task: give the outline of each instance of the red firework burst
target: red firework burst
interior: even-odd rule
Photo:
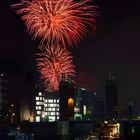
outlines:
[[[38,38],[41,38],[42,45],[46,40],[49,45],[60,44],[64,45],[62,46],[67,46],[71,47],[73,43],[77,44],[82,37],[87,33],[87,25],[93,25],[93,22],[94,24],[96,20],[95,16],[97,15],[96,9],[95,11],[95,6],[88,4],[93,0],[80,0],[76,2],[77,1],[71,0],[21,0],[20,4],[16,4],[12,5],[12,7],[17,9],[17,13],[22,15],[22,19],[25,21],[27,28],[28,31],[33,34],[33,38],[40,37]]]
[[[73,57],[72,57],[70,52],[67,50],[63,48],[61,48],[58,44],[57,46],[53,46],[49,47],[49,46],[43,48],[40,53],[37,54],[38,58],[37,59],[37,69],[41,76],[41,80],[43,80],[46,90],[51,91],[55,91],[59,89],[59,84],[63,75],[65,75],[66,78],[71,77],[72,77],[76,74],[75,73],[73,62]]]

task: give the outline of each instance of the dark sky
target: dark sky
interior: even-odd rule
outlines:
[[[72,51],[75,57],[74,60],[76,66],[78,78],[83,86],[92,90],[96,91],[99,96],[104,97],[104,92],[105,80],[108,73],[112,72],[115,76],[118,82],[119,103],[127,107],[127,102],[130,98],[134,100],[135,110],[140,112],[139,106],[140,92],[140,41],[140,7],[139,9],[140,2],[133,0],[134,1],[124,0],[96,0],[97,5],[99,6],[98,11],[100,11],[100,15],[97,19],[97,24],[96,28],[94,26],[94,32],[96,30],[96,35],[91,31],[87,38],[79,44],[79,48]],[[0,59],[4,64],[4,62],[9,64],[10,70],[16,69],[16,65],[22,71],[22,69],[31,70],[33,63],[33,52],[35,45],[26,31],[24,25],[19,16],[17,16],[14,12],[6,3],[1,1],[0,4]],[[7,4],[11,0],[7,0]],[[8,66],[4,66],[6,70]],[[14,67],[11,66],[15,65]]]
[[[112,72],[116,77],[118,84],[119,101],[123,106],[127,107],[127,101],[130,99],[134,100],[135,110],[140,112],[139,106],[140,92],[140,64],[139,66],[140,56],[140,13],[139,2],[135,1],[121,0],[105,0],[99,1],[97,0],[97,4],[101,7],[99,7],[101,14],[97,21],[97,29],[95,37],[90,37],[90,39],[87,39],[88,43],[85,43],[85,47],[81,50],[80,50],[76,60],[81,64],[77,66],[82,77],[86,77],[83,84],[87,86],[87,85],[96,90],[98,95],[104,96],[104,92],[105,80],[108,72]]]

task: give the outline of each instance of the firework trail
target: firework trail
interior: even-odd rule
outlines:
[[[80,0],[76,2],[77,1],[71,0],[21,0],[21,2],[17,4],[11,6],[17,10],[17,14],[21,14],[22,19],[24,20],[27,27],[27,30],[32,34],[34,39],[38,37],[41,39],[41,43],[42,45],[45,41],[46,42],[50,45],[61,44],[64,46],[72,47],[73,42],[76,46],[80,39],[81,39],[85,36],[88,31],[87,26],[92,26],[96,21],[96,17],[97,13],[96,11],[96,7],[90,4],[92,0]]]
[[[56,46],[48,46],[43,47],[43,48],[40,53],[37,54],[37,69],[41,76],[40,76],[45,86],[45,89],[48,91],[57,91],[59,88],[59,84],[63,75],[65,75],[66,78],[75,76],[75,72],[73,62],[73,57],[72,57],[70,52],[64,48],[62,48],[58,45]]]

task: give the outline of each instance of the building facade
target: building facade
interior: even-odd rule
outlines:
[[[59,120],[63,121],[72,120],[74,119],[74,91],[75,89],[72,84],[71,84],[67,82],[63,81],[60,83],[60,87],[58,92],[52,92],[54,93],[48,92],[38,92],[38,93],[35,100],[36,103],[35,104],[36,108],[35,119],[36,122],[47,121],[52,122],[50,121],[55,121]]]
[[[8,116],[8,110],[7,95],[7,91],[8,81],[3,73],[1,73],[0,76],[0,120],[2,121],[6,121],[8,117],[7,114]]]
[[[97,110],[96,112],[96,92],[93,92],[88,90],[84,88],[80,88],[79,85],[75,92],[75,104],[74,108],[75,106],[74,110],[75,114],[75,119],[80,119],[91,120],[95,119],[97,115],[96,114]]]
[[[59,98],[58,93],[50,93],[38,92],[38,95],[36,96],[35,115],[35,120],[36,122],[47,121],[52,122],[50,121],[55,121],[59,120]]]
[[[35,98],[35,120],[36,122],[47,121],[51,122],[52,121],[56,121],[60,120],[60,121],[79,120],[92,120],[96,118],[97,117],[96,102],[96,93],[94,92],[92,92],[83,88],[78,87],[78,88],[71,84],[65,81],[63,81],[60,83],[60,87],[58,92],[51,93],[47,92],[38,92]]]
[[[113,77],[111,73],[109,73],[108,78],[106,81],[105,90],[106,107],[106,117],[109,118],[115,118],[117,116],[117,112],[115,112],[115,109],[118,105],[118,89],[116,81],[114,75]]]

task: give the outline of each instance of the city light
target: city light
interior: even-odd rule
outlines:
[[[69,107],[73,107],[74,103],[74,100],[71,98],[69,98],[68,101],[68,105]]]
[[[40,100],[36,100],[36,120],[35,120],[36,122],[45,121],[51,122],[52,121],[57,121],[59,118],[59,100],[58,96],[57,98],[48,98],[44,97],[44,95],[41,91],[41,95],[40,92],[39,92],[35,99],[39,99]]]

